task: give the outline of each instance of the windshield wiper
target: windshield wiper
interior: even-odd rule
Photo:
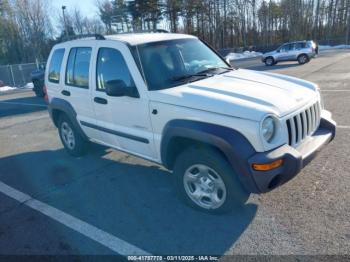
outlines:
[[[213,72],[220,70],[225,70],[225,72],[230,71],[234,70],[232,69],[234,68],[224,67],[211,67],[213,68],[209,68],[198,73],[199,74],[201,74]],[[224,73],[222,72],[218,74]]]
[[[210,73],[221,69],[222,70],[227,70],[224,72],[222,72],[219,74],[234,70],[233,68],[225,67],[212,67],[214,68],[209,68],[207,69],[194,74],[190,74],[176,77],[171,78],[172,81],[179,81],[188,79],[196,77],[210,77],[214,75]]]
[[[193,78],[195,78],[196,79],[192,81],[188,81],[191,82],[201,79],[205,77],[211,77],[215,75],[210,72],[213,72],[222,69],[220,70],[225,70],[225,71],[218,74],[226,73],[225,72],[234,70],[233,68],[225,67],[212,67],[194,74],[190,74],[171,78],[171,80],[177,82],[177,81],[181,81]],[[198,79],[195,77],[201,77]]]
[[[194,74],[187,74],[189,75],[178,76],[171,78],[171,80],[176,82],[179,81],[185,80],[198,77],[201,79],[206,77],[210,77],[213,76],[208,74],[202,73],[198,73]],[[190,80],[189,82],[191,82]]]

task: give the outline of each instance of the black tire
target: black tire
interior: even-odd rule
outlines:
[[[191,147],[180,154],[177,158],[174,167],[174,176],[177,194],[186,204],[194,208],[208,213],[217,214],[227,213],[233,210],[234,208],[243,206],[248,199],[249,195],[243,188],[231,166],[221,154],[221,153],[214,149],[206,147],[196,148],[198,147]],[[192,200],[186,190],[188,190],[185,174],[187,170],[196,165],[203,165],[207,166],[219,175],[225,185],[226,191],[226,196],[221,205],[214,208],[206,207],[201,206]],[[195,175],[199,177],[201,173]],[[216,183],[214,183],[214,187],[216,187]],[[223,196],[222,192],[220,196]],[[197,190],[197,185],[195,191]],[[202,199],[206,197],[205,195]]]
[[[309,57],[305,54],[300,54],[302,55],[299,55],[297,59],[298,59],[298,63],[301,65],[308,63],[310,61]]]
[[[33,80],[33,84],[34,86],[33,90],[37,97],[44,97],[45,95],[44,91],[43,90],[43,84],[40,84],[42,83],[38,80]]]
[[[276,62],[274,58],[272,57],[267,57],[265,60],[265,65],[268,66],[272,66],[276,64]]]
[[[81,135],[76,129],[72,123],[69,119],[65,114],[62,114],[59,119],[58,125],[58,129],[61,141],[64,146],[64,147],[69,154],[73,156],[78,157],[83,155],[87,152],[88,144],[88,143]],[[71,140],[67,138],[67,133],[65,134],[64,130],[71,130],[74,141],[74,145]]]

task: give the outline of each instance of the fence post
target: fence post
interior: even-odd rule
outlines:
[[[12,65],[9,65],[11,75],[13,83],[13,87],[15,87],[15,83],[14,76],[13,72]]]

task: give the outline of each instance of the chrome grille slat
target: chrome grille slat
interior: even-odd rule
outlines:
[[[316,125],[319,126],[321,117],[321,112],[320,105],[318,102],[316,105],[317,118],[316,116],[317,122],[316,120]]]
[[[303,111],[293,116],[286,120],[286,123],[288,131],[288,143],[292,146],[296,146],[300,144],[306,137],[311,135],[315,132],[318,127],[320,123],[321,115],[321,111],[320,104],[317,102]]]
[[[302,118],[303,130],[303,140],[307,135],[307,131],[308,129],[307,124],[306,111],[303,111],[301,114]]]
[[[295,145],[296,143],[296,132],[294,118],[292,118],[290,119],[291,127],[291,141],[292,145]]]
[[[307,112],[308,120],[308,126],[307,131],[308,129],[307,134],[308,135],[310,135],[311,131],[311,111],[309,107],[306,111]]]
[[[311,108],[311,113],[312,117],[311,120],[312,120],[311,123],[312,121],[311,126],[311,134],[313,132],[316,124],[315,121],[315,113],[313,105]]]
[[[298,136],[297,134],[297,139],[296,144],[297,144],[303,139],[302,136],[302,124],[300,116],[300,115],[299,113],[296,117],[296,127],[297,131],[296,129]]]

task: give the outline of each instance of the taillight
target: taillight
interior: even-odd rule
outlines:
[[[43,89],[44,93],[45,94],[44,99],[46,103],[49,103],[48,95],[47,91],[47,87],[44,85]]]

